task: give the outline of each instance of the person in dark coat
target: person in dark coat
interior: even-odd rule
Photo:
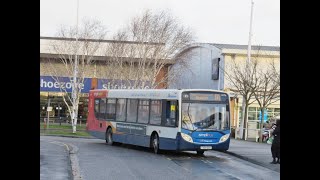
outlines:
[[[275,164],[277,163],[280,164],[280,119],[276,121],[276,127],[273,132],[272,134],[274,137],[272,144],[271,149],[273,159],[274,160],[270,163]]]

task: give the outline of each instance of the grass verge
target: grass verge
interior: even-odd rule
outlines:
[[[71,124],[60,124],[62,125],[56,124],[49,124],[49,128],[47,129],[43,129],[45,128],[45,124],[44,123],[40,123],[40,135],[56,135],[73,136],[90,137],[92,136],[86,132],[86,126],[85,124],[79,125],[77,125],[77,131],[76,133],[72,133],[72,128]]]
[[[68,129],[72,130],[72,125],[70,124],[65,124],[65,123],[60,125],[58,124],[49,124],[49,129]],[[81,127],[78,123],[77,126],[77,130],[84,130],[86,129],[86,125],[84,124],[81,125]],[[40,129],[42,129],[46,126],[45,125],[44,123],[40,123]]]

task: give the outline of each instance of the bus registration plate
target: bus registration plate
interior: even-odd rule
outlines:
[[[212,146],[200,146],[200,149],[212,149]]]

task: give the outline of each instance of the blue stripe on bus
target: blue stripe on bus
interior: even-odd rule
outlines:
[[[184,144],[179,146],[181,146],[181,148],[193,149],[191,148],[198,148],[202,145],[203,146],[212,146],[213,149],[227,149],[230,147],[224,143],[228,143],[228,141],[227,141],[223,143],[225,145],[220,145],[221,143],[219,143],[220,140],[222,136],[226,134],[230,134],[230,130],[218,131],[192,131],[185,129],[181,129],[182,133],[186,134],[192,137],[192,139],[195,144],[191,143],[189,145],[182,142],[180,142]],[[185,142],[188,143],[190,142]]]
[[[177,150],[177,144],[178,144],[176,139],[164,138],[163,137],[161,138],[160,136],[159,141],[159,149],[168,150]]]
[[[119,136],[125,137],[124,140],[126,141],[120,141],[127,144],[130,144],[140,146],[149,147],[150,137],[145,135],[141,135],[129,134],[125,134],[121,135],[116,135]]]
[[[182,138],[180,133],[178,133],[176,139],[165,138],[161,137],[159,139],[159,148],[165,150],[178,150],[182,151],[189,150],[200,150],[200,146],[211,146],[213,150],[228,150],[229,148],[230,138],[226,141],[222,143],[216,144],[205,143],[201,144],[197,144],[191,143],[186,141]],[[113,134],[113,138],[114,142],[118,142],[126,144],[138,145],[139,146],[150,147],[150,136],[143,135],[125,134]],[[105,139],[105,133],[103,132],[93,131],[89,131],[89,134],[100,139]]]
[[[113,140],[114,142],[118,142],[126,144],[138,145],[139,146],[150,147],[150,136],[143,135],[129,134],[113,134]],[[177,148],[177,143],[176,139],[173,139],[160,137],[159,140],[159,147],[160,149],[169,150],[176,150]],[[94,131],[89,131],[89,134],[100,139],[105,139],[105,134],[104,132]]]
[[[228,150],[229,148],[230,140],[230,136],[225,142],[221,143],[219,143],[220,137],[221,137],[221,133],[219,132],[202,132],[204,133],[213,134],[213,136],[218,136],[219,138],[217,141],[216,138],[211,138],[213,139],[211,140],[216,142],[208,143],[198,143],[199,139],[192,138],[194,142],[197,142],[197,144],[188,142],[186,141],[182,138],[180,133],[178,133],[177,138],[178,150],[182,151],[187,150],[200,150],[200,146],[211,146],[213,150]],[[187,130],[182,129],[183,133],[187,134],[192,135],[192,132],[188,132]],[[223,132],[228,133],[231,131],[229,130]]]
[[[105,139],[105,133],[104,132],[94,131],[88,131],[89,134],[94,137],[101,139]]]
[[[113,139],[115,142],[119,142],[127,144],[129,144],[146,147],[150,147],[150,136],[143,135],[129,134],[113,134]],[[160,149],[169,150],[177,150],[176,139],[164,138],[160,137],[159,140],[159,147]]]

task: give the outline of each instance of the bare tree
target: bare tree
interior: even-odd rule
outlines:
[[[279,101],[280,95],[280,73],[279,68],[275,65],[275,61],[273,60],[269,62],[267,67],[259,68],[260,69],[257,74],[256,78],[257,82],[255,89],[256,89],[253,93],[255,98],[259,105],[261,110],[260,129],[260,136],[259,141],[262,142],[262,133],[264,114],[267,107],[271,104],[277,101]]]
[[[163,11],[156,14],[148,10],[140,16],[133,18],[129,25],[113,36],[115,43],[110,43],[106,51],[107,57],[110,57],[107,62],[108,74],[113,80],[117,79],[121,79],[124,83],[129,85],[133,88],[140,88],[147,85],[151,88],[158,88],[160,85],[165,86],[168,80],[168,65],[173,64],[174,60],[173,58],[176,53],[185,46],[193,41],[193,36],[191,31],[179,24],[178,20],[174,18],[167,12]],[[185,58],[176,58],[176,61],[182,62]]]
[[[244,103],[243,116],[243,120],[241,126],[241,136],[244,137],[245,133],[242,128],[247,127],[248,117],[248,109],[249,105],[255,102],[259,104],[261,110],[261,114],[260,124],[261,122],[259,137],[260,135],[260,141],[262,141],[262,127],[265,110],[269,105],[279,100],[280,92],[280,77],[279,66],[277,66],[274,58],[262,59],[272,55],[262,54],[259,46],[257,50],[250,63],[247,64],[239,61],[236,61],[234,57],[230,63],[226,66],[224,70],[226,79],[229,87],[231,87],[230,90],[242,96]]]
[[[100,21],[85,19],[79,28],[75,27],[68,27],[64,26],[58,31],[57,36],[61,38],[61,40],[53,40],[49,45],[49,49],[51,54],[55,54],[58,56],[55,58],[50,58],[46,59],[46,63],[40,68],[45,68],[46,70],[59,85],[60,91],[64,93],[63,99],[71,115],[72,125],[72,129],[73,133],[76,133],[76,128],[78,117],[78,107],[82,89],[84,83],[85,77],[88,77],[88,73],[90,73],[90,66],[94,60],[93,58],[97,53],[101,45],[101,41],[100,40],[104,39],[106,32]],[[75,93],[70,94],[67,87],[65,86],[66,80],[60,77],[64,76],[68,77],[68,81],[72,83],[72,91]],[[73,78],[75,72],[76,82],[74,82]],[[78,40],[76,41],[75,37],[78,37]],[[74,70],[77,66],[77,71]],[[75,97],[72,97],[72,94],[74,94]]]
[[[245,137],[245,131],[243,131],[243,128],[246,127],[247,122],[248,118],[248,106],[254,102],[252,100],[254,96],[254,92],[256,88],[257,82],[256,74],[257,70],[258,62],[257,60],[252,60],[252,62],[247,65],[245,63],[237,61],[233,58],[231,61],[224,69],[220,67],[223,70],[228,84],[226,85],[230,87],[230,90],[243,97],[244,105],[243,109],[244,113],[242,114],[243,118],[241,125],[240,133],[243,138]]]

